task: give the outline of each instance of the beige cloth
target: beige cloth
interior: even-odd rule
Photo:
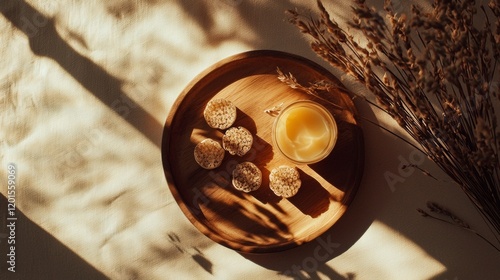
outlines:
[[[295,27],[287,22],[284,10],[296,7],[302,9],[313,8],[312,1],[209,0],[191,1],[178,0],[45,1],[4,0],[0,5],[0,178],[2,186],[6,186],[9,162],[17,166],[16,181],[16,273],[8,272],[5,259],[9,249],[5,244],[10,232],[0,228],[2,279],[95,279],[108,277],[114,279],[288,279],[292,277],[321,279],[500,279],[500,254],[474,235],[442,223],[420,217],[415,210],[431,199],[447,206],[489,238],[488,230],[471,204],[453,183],[436,181],[417,172],[398,173],[400,162],[414,160],[443,181],[450,180],[430,162],[421,158],[406,145],[368,123],[364,124],[366,147],[365,175],[356,198],[342,220],[318,239],[301,247],[273,255],[244,255],[223,247],[204,236],[185,218],[169,192],[161,161],[161,135],[166,117],[178,94],[201,71],[225,57],[248,50],[273,49],[301,55],[326,66],[309,48],[307,43]],[[395,124],[360,101],[358,105],[361,114],[390,127]],[[327,6],[342,21],[349,17],[349,0]],[[7,187],[2,187],[1,213],[7,213]],[[363,87],[345,81],[351,90],[364,91]],[[399,176],[395,182],[387,179],[394,175]]]

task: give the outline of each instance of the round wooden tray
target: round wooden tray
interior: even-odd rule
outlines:
[[[284,73],[291,73],[303,84],[320,80],[327,80],[342,85],[333,75],[318,65],[302,57],[275,51],[262,50],[242,53],[223,60],[202,73],[190,83],[177,99],[166,120],[162,143],[162,159],[169,188],[184,214],[200,231],[213,240],[227,247],[244,252],[261,253],[285,250],[312,240],[330,228],[345,212],[357,189],[363,172],[364,156],[362,132],[354,117],[355,108],[348,93],[339,91],[330,94],[329,99],[345,109],[340,110],[308,94],[292,89],[278,80],[277,75],[278,66]],[[271,133],[274,117],[266,114],[265,110],[281,103],[285,104],[304,99],[312,99],[322,104],[330,110],[338,123],[339,137],[335,148],[327,158],[316,164],[298,166],[303,186],[293,198],[285,199],[275,196],[268,186],[270,170],[282,164],[294,165],[273,150]],[[224,98],[232,101],[238,108],[238,116],[234,126],[244,126],[254,134],[254,143],[250,152],[243,157],[231,156],[227,153],[221,166],[213,170],[202,169],[194,160],[193,152],[196,144],[207,137],[220,140],[224,132],[209,127],[203,117],[203,111],[208,101],[214,98]],[[236,163],[252,160],[263,172],[263,184],[257,191],[246,194],[235,190],[231,184],[231,173]]]

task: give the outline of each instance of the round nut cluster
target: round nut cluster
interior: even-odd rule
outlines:
[[[217,129],[226,130],[222,138],[222,145],[218,142],[212,139],[206,139],[196,145],[194,153],[196,162],[202,167],[206,169],[213,169],[220,166],[223,160],[226,151],[233,155],[243,156],[251,149],[253,142],[253,137],[250,131],[242,126],[230,127],[235,123],[237,110],[231,101],[223,99],[212,99],[207,104],[204,110],[203,114],[206,121],[209,126]],[[247,193],[259,189],[262,183],[262,171],[253,163],[248,161],[236,165],[232,172],[232,186],[236,189]]]
[[[206,121],[209,126],[213,128],[222,129],[226,129],[230,127],[234,123],[236,119],[237,110],[235,105],[231,101],[223,99],[211,99],[207,104],[204,110],[203,114]]]
[[[298,191],[301,185],[300,175],[296,168],[284,165],[282,165],[272,170],[269,176],[270,181],[269,185],[271,189],[277,196],[281,196],[286,198],[294,196]]]
[[[257,190],[260,186],[262,181],[262,174],[258,167],[254,164],[250,162],[242,162],[244,163],[237,164],[235,168],[232,173],[232,178],[233,176],[232,182],[233,186],[238,190],[245,192],[249,192]]]
[[[225,133],[222,138],[222,147],[232,155],[244,156],[251,148],[253,141],[253,137],[251,133],[245,128],[240,126],[238,127],[232,127],[228,129]]]
[[[204,140],[197,144],[194,150],[194,156],[196,161],[202,168],[207,169],[212,169],[216,168],[220,166],[223,160],[225,153],[225,151],[218,142],[209,138]]]

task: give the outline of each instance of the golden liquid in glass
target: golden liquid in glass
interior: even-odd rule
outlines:
[[[278,149],[284,156],[297,163],[313,163],[319,161],[327,156],[332,150],[337,138],[337,127],[334,119],[328,111],[323,106],[311,101],[300,101],[294,103],[282,110],[275,123],[273,136]]]

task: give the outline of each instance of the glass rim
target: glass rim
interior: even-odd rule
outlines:
[[[331,113],[326,107],[319,103],[315,101],[311,100],[298,100],[293,102],[292,102],[281,109],[273,123],[272,132],[272,138],[274,147],[276,147],[280,154],[292,162],[296,164],[311,164],[316,163],[322,160],[328,156],[331,152],[335,146],[337,141],[338,135],[338,130],[337,123],[334,117]],[[316,157],[310,160],[299,160],[292,157],[286,154],[282,149],[278,143],[276,133],[277,126],[280,119],[284,114],[287,111],[295,107],[300,106],[300,103],[307,107],[311,106],[317,108],[320,113],[327,121],[331,129],[330,134],[330,139],[328,144],[326,148]]]

